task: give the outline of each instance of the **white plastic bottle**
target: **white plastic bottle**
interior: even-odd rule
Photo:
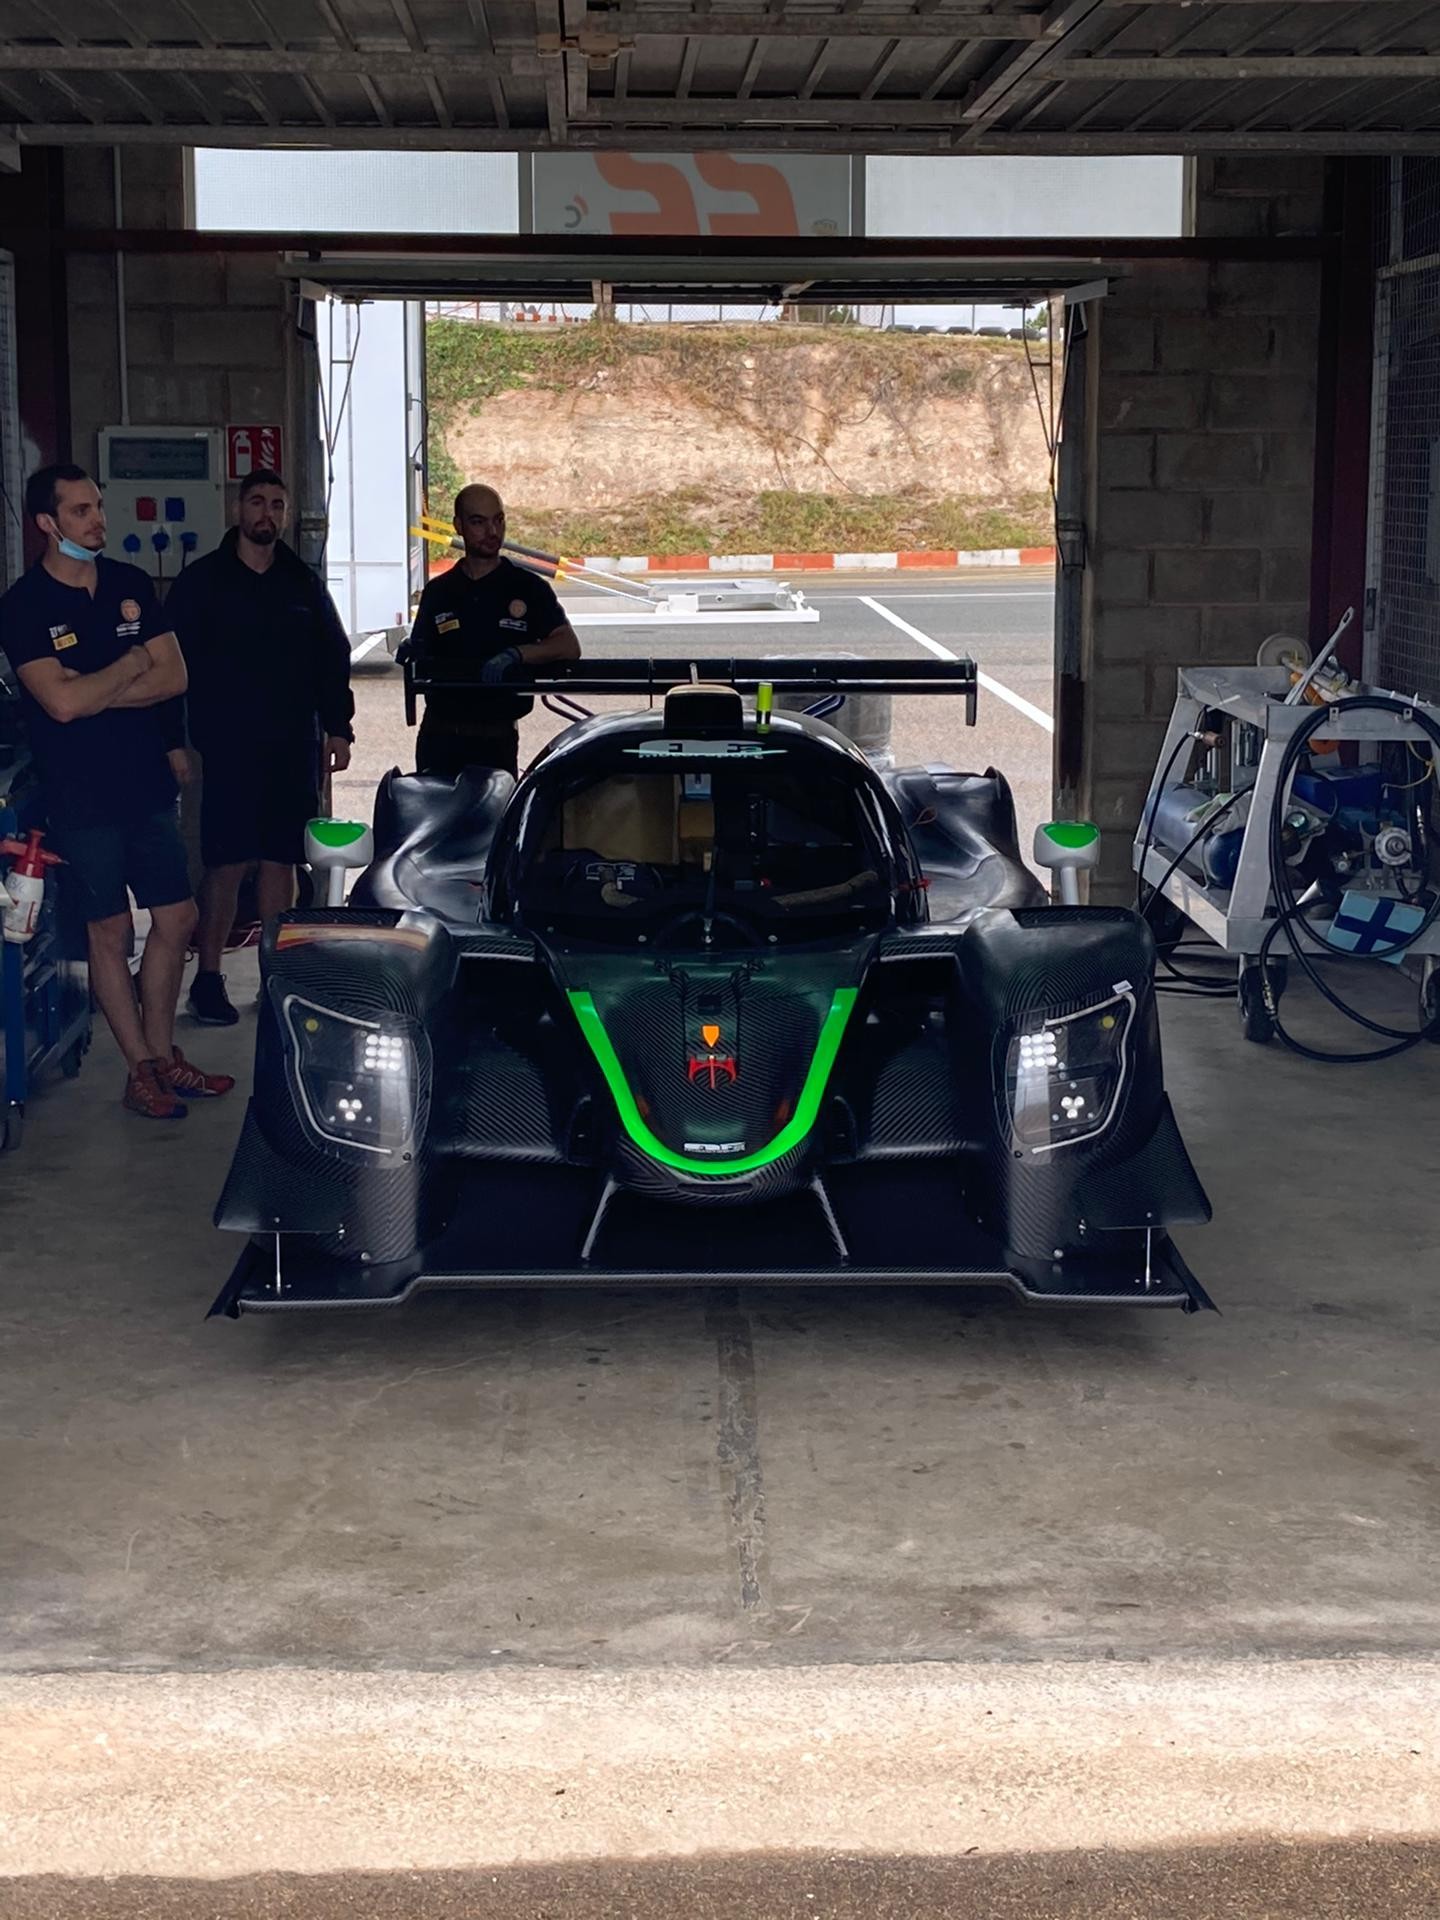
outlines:
[[[3,939],[8,942],[22,944],[30,940],[37,929],[44,898],[46,867],[60,863],[60,856],[43,849],[43,830],[32,829],[24,842],[13,840],[0,840],[0,854],[10,855],[14,863],[0,886],[0,901],[4,902]]]

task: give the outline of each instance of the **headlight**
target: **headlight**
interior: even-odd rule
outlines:
[[[344,1014],[291,994],[283,998],[282,1009],[289,1076],[295,1099],[312,1133],[331,1147],[387,1156],[402,1152],[422,1129],[421,1098],[421,1053],[425,1035],[405,1016],[386,1012],[371,1020]]]
[[[1125,1081],[1128,1037],[1135,1011],[1134,991],[1122,984],[1108,1000],[1075,1014],[1052,1018],[1040,1013],[1027,1017],[1010,1041],[1006,1066],[1007,1095],[1016,1145],[1036,1154],[1079,1143],[1101,1133],[1113,1117]]]

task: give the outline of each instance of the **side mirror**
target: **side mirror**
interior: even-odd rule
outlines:
[[[309,821],[306,830],[306,859],[312,870],[329,872],[326,905],[333,907],[344,906],[345,880],[348,871],[368,866],[374,858],[374,839],[372,829],[365,823],[318,817]]]
[[[1055,821],[1038,825],[1034,835],[1033,856],[1037,864],[1059,875],[1060,898],[1064,905],[1079,905],[1078,874],[1082,870],[1093,870],[1100,862],[1101,840],[1098,828],[1091,823]]]

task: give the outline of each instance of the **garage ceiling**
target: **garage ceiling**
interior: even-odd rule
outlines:
[[[1243,150],[1440,151],[1440,0],[908,0],[771,0],[763,7],[712,0],[324,0],[86,0],[0,0],[0,133],[23,144],[157,142],[217,145],[500,149],[686,147],[986,153],[1178,152]]]

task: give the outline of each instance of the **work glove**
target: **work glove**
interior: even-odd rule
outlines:
[[[521,657],[518,648],[510,647],[493,656],[482,665],[480,677],[482,684],[490,686],[497,685],[505,679],[512,669],[520,665]]]

